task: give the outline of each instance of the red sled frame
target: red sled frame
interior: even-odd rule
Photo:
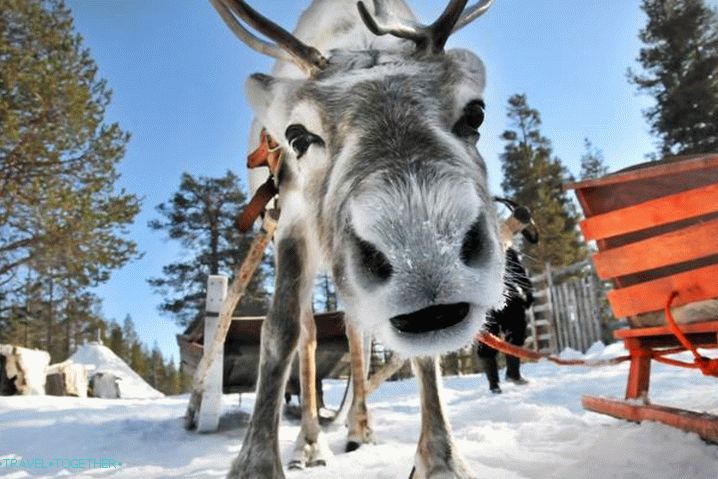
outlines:
[[[650,420],[695,433],[707,441],[718,443],[718,416],[652,404],[648,402],[651,362],[655,360],[669,364],[697,368],[707,375],[718,376],[718,360],[700,357],[695,347],[718,348],[718,317],[708,316],[703,321],[677,326],[670,313],[670,303],[678,296],[677,306],[718,297],[718,153],[666,160],[642,165],[598,179],[567,185],[566,189],[574,189],[586,217],[581,226],[585,239],[597,241],[598,251],[593,258],[599,278],[613,281],[614,288],[608,296],[614,315],[628,318],[633,329],[615,331],[614,336],[623,341],[630,354],[630,365],[625,400],[584,395],[582,402],[585,409],[636,422]],[[643,322],[642,315],[660,310],[670,297],[669,304],[666,308],[666,326],[646,327],[655,325]],[[694,363],[684,364],[664,356],[691,349],[695,357]]]

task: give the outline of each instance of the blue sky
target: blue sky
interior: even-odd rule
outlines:
[[[165,354],[179,358],[174,335],[179,331],[170,318],[158,314],[159,297],[152,293],[145,279],[160,275],[162,266],[181,257],[182,251],[146,226],[156,215],[154,206],[168,199],[178,186],[181,172],[187,171],[195,175],[216,176],[231,168],[244,177],[245,144],[252,115],[243,96],[243,82],[249,73],[269,70],[272,62],[243,46],[227,29],[206,0],[68,0],[77,28],[114,93],[106,120],[116,121],[133,135],[121,167],[121,186],[143,198],[143,207],[129,233],[145,256],[115,272],[109,282],[98,289],[106,316],[120,321],[130,313],[143,340],[151,346],[156,341]],[[486,118],[479,147],[488,164],[492,189],[500,193],[501,170],[498,158],[503,146],[499,136],[506,127],[505,104],[512,93],[526,93],[531,106],[541,111],[544,135],[552,140],[555,154],[577,175],[586,136],[603,152],[612,171],[639,162],[655,148],[641,111],[651,105],[649,98],[639,95],[625,77],[628,67],[638,68],[635,59],[641,46],[636,34],[646,21],[637,0],[498,0],[486,15],[451,38],[449,45],[470,48],[481,56],[487,68]],[[307,0],[253,1],[264,14],[291,28]],[[410,0],[419,17],[430,22],[440,13],[442,2]]]

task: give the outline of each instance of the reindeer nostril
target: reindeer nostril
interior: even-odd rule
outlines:
[[[460,254],[462,262],[469,266],[473,266],[480,257],[484,249],[484,238],[486,233],[482,216],[473,223],[464,238],[461,249]]]
[[[389,279],[393,273],[393,269],[387,257],[381,252],[371,243],[362,239],[355,237],[359,258],[363,267],[373,278],[385,281]]]

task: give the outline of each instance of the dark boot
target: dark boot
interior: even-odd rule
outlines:
[[[499,377],[497,363],[495,357],[482,357],[481,362],[489,384],[490,390],[493,393],[498,394],[502,392],[499,386]]]
[[[521,377],[520,370],[520,359],[514,356],[506,355],[506,362],[507,366],[506,371],[506,379],[514,384],[523,385],[529,383]]]

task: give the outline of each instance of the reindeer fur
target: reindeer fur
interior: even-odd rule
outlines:
[[[246,93],[256,115],[254,139],[261,124],[286,152],[278,178],[281,217],[276,234],[276,285],[272,305],[263,328],[256,404],[242,448],[228,475],[233,478],[283,478],[277,437],[283,391],[293,353],[301,339],[303,419],[292,462],[296,466],[323,464],[330,454],[322,439],[312,400],[314,377],[312,357],[316,342],[310,307],[314,275],[320,270],[330,271],[346,308],[353,363],[362,372],[360,333],[369,332],[402,356],[413,358],[421,393],[422,427],[412,478],[467,478],[471,476],[453,443],[440,398],[440,378],[435,356],[470,343],[484,322],[487,311],[502,307],[504,260],[495,208],[487,189],[487,170],[472,138],[460,138],[453,130],[469,102],[482,99],[485,82],[484,66],[478,57],[466,50],[451,50],[439,54],[418,52],[413,42],[393,36],[376,36],[363,24],[353,0],[315,0],[301,16],[294,36],[325,54],[329,65],[310,78],[292,63],[280,60],[271,75],[253,74],[247,82]],[[418,333],[400,330],[390,318],[413,317],[427,308],[446,305],[466,305],[458,324]],[[363,376],[355,374],[355,398],[349,420],[349,442],[362,443],[372,439],[363,391]],[[285,133],[289,125],[301,125],[318,138],[299,159]],[[383,2],[401,19],[415,19],[409,7],[401,0]],[[250,183],[255,187],[264,180],[253,172]],[[474,238],[466,255],[468,237]]]

